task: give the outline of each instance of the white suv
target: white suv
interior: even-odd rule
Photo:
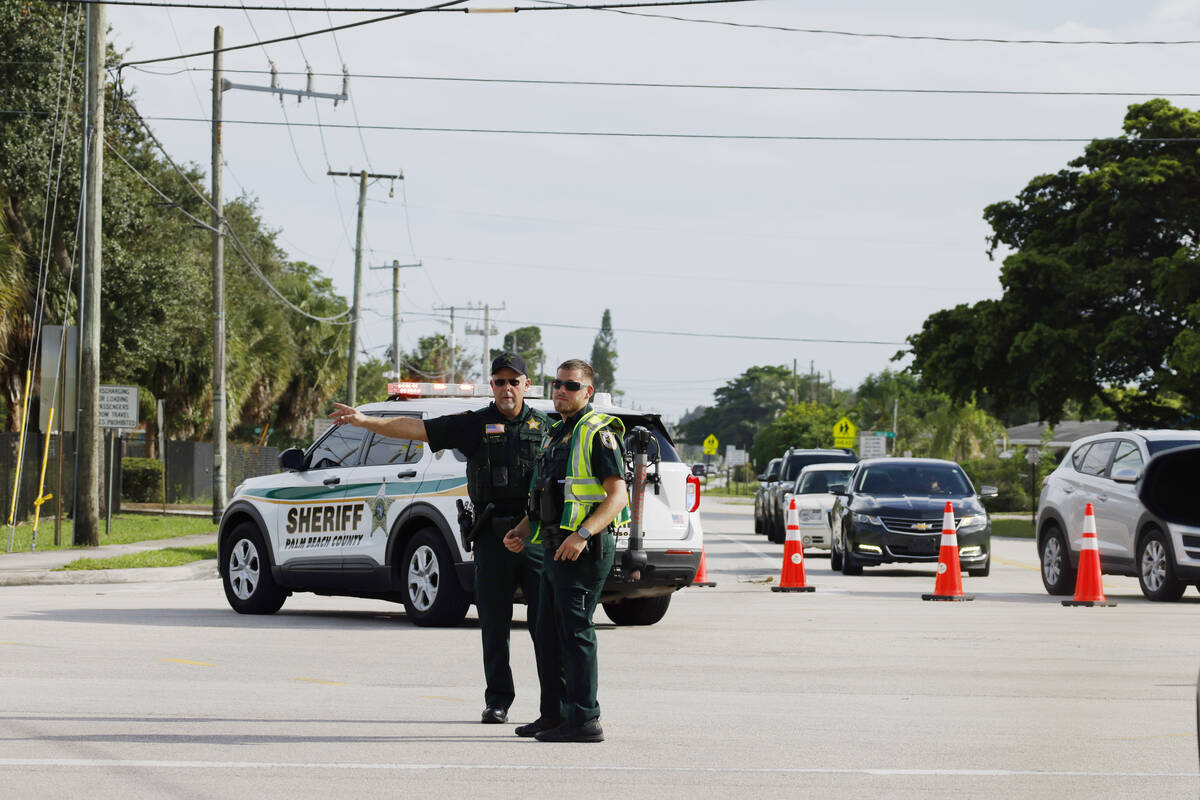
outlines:
[[[1074,589],[1085,505],[1092,502],[1096,519],[1101,567],[1103,573],[1137,576],[1144,595],[1150,600],[1173,601],[1182,595],[1188,583],[1200,583],[1200,541],[1149,513],[1139,499],[1136,485],[1145,463],[1154,455],[1178,447],[1200,444],[1200,431],[1146,430],[1103,433],[1075,441],[1057,468],[1045,478],[1039,502],[1036,529],[1042,579],[1047,592],[1054,595],[1070,595]]]
[[[291,449],[279,455],[283,473],[250,479],[237,488],[222,517],[219,530],[219,568],[229,604],[240,613],[275,613],[292,592],[380,598],[404,603],[408,618],[418,625],[457,625],[473,600],[473,563],[459,531],[457,501],[467,499],[465,457],[453,449],[433,453],[424,442],[390,439],[347,424],[334,427],[306,450]],[[601,596],[606,613],[617,625],[649,625],[664,617],[673,592],[691,584],[699,564],[703,537],[699,512],[699,482],[679,459],[659,416],[598,404],[597,408],[624,420],[628,434],[636,424],[648,428],[658,442],[660,482],[645,489],[643,545],[650,561],[637,582],[624,575],[619,554]],[[425,419],[480,408],[488,401],[484,398],[424,397],[366,404],[359,409],[368,415],[408,415]],[[536,407],[554,412],[548,401],[526,399]],[[618,538],[618,553],[627,549],[628,539]]]

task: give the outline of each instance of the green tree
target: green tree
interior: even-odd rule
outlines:
[[[843,414],[843,409],[827,405],[804,402],[788,406],[783,413],[776,417],[758,432],[750,452],[753,463],[757,465],[765,465],[769,460],[782,454],[790,447],[811,448],[833,447],[833,427]]]
[[[595,372],[594,379],[595,391],[602,392],[616,393],[616,383],[615,378],[618,359],[615,336],[613,330],[610,310],[606,308],[603,313],[600,329],[594,340],[590,358],[590,362]]]
[[[962,462],[997,455],[996,439],[1004,432],[1002,426],[988,413],[974,404],[949,406],[933,416],[934,428],[929,450],[930,456]]]
[[[1188,421],[1200,408],[1200,264],[1196,228],[1200,213],[1200,115],[1160,99],[1129,106],[1121,138],[1092,142],[1064,170],[1034,178],[1014,200],[990,205],[983,215],[992,228],[990,254],[1003,247],[1012,249],[1001,268],[1002,297],[931,314],[920,332],[909,337],[914,371],[929,385],[962,402],[978,397],[1001,413],[1033,402],[1043,420],[1058,421],[1071,401],[1084,408],[1098,398],[1123,423],[1138,426],[1174,426]]]
[[[455,347],[454,370],[452,375],[450,344],[447,337],[439,333],[424,337],[420,337],[416,349],[402,357],[401,370],[405,380],[418,382],[425,381],[453,382],[468,380],[474,374],[462,348]]]
[[[514,352],[521,356],[526,362],[530,379],[536,384],[540,384],[545,368],[545,356],[540,326],[525,326],[510,331],[503,337],[504,349],[491,349],[490,358],[494,359],[503,352],[508,351]]]
[[[710,433],[716,435],[722,446],[730,444],[742,449],[750,449],[759,431],[787,407],[794,390],[791,370],[783,365],[773,366],[752,366],[742,374],[714,391],[715,405],[695,410],[686,422],[680,422],[679,431],[681,440],[695,444],[702,442]]]

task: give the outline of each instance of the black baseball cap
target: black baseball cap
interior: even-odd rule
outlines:
[[[520,355],[510,352],[504,352],[495,358],[491,365],[491,374],[496,374],[499,370],[507,368],[513,370],[519,374],[527,376],[528,372],[526,362]]]

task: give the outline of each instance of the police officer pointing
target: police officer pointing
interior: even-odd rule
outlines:
[[[605,738],[599,721],[597,645],[593,616],[605,581],[613,565],[615,550],[614,531],[628,527],[627,493],[624,478],[623,423],[615,417],[595,411],[591,406],[593,369],[587,362],[575,358],[558,366],[552,401],[562,419],[554,424],[537,464],[527,517],[504,536],[504,545],[514,552],[545,549],[538,613],[539,672],[559,675],[557,703],[546,703],[546,685],[543,681],[542,715],[536,722],[516,728],[516,734],[550,742],[599,742]]]
[[[508,655],[515,589],[520,587],[527,604],[528,628],[534,639],[543,706],[540,714],[558,714],[555,688],[548,685],[557,675],[544,672],[540,643],[536,635],[539,584],[543,558],[540,547],[514,552],[504,546],[502,537],[522,517],[538,451],[551,423],[547,415],[523,402],[529,384],[525,359],[513,353],[503,353],[491,363],[491,387],[495,401],[483,409],[425,420],[408,417],[372,417],[336,402],[332,418],[394,438],[427,441],[434,451],[454,448],[467,456],[468,493],[477,516],[491,506],[490,523],[481,519],[483,529],[474,541],[475,601],[481,629],[486,687],[481,723],[504,724],[516,693]]]

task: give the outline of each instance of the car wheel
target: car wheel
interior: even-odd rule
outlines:
[[[780,524],[771,523],[768,528],[768,538],[770,542],[777,544],[782,544],[785,539],[786,533],[781,522]]]
[[[1164,533],[1156,528],[1150,528],[1138,545],[1138,577],[1142,592],[1147,599],[1154,601],[1174,601],[1180,599],[1187,585],[1176,577],[1169,543]]]
[[[666,594],[661,596],[624,599],[620,601],[603,603],[603,607],[606,614],[613,623],[620,626],[642,626],[653,625],[662,619],[667,611],[671,600],[671,594]]]
[[[407,615],[416,625],[426,627],[448,627],[458,625],[463,620],[471,601],[458,583],[453,560],[439,532],[432,528],[423,528],[415,533],[405,547],[403,557],[398,567],[403,584],[402,599]]]
[[[841,551],[837,549],[836,544],[831,538],[830,555],[830,568],[834,571],[840,571],[842,567],[842,556]]]
[[[990,573],[990,552],[983,565],[979,567],[968,568],[967,572],[969,577],[988,577]]]
[[[862,575],[863,571],[863,565],[853,554],[850,544],[843,533],[842,542],[843,546],[842,550],[841,569],[843,575],[851,576]]]
[[[1073,594],[1076,577],[1076,570],[1071,564],[1067,541],[1060,528],[1054,523],[1048,525],[1042,538],[1040,555],[1042,580],[1047,593],[1058,596]]]
[[[762,523],[761,518],[756,509],[754,516],[754,534],[762,534]]]
[[[256,525],[250,522],[243,522],[234,527],[222,548],[221,558],[224,566],[222,573],[224,591],[230,606],[240,614],[272,614],[279,610],[287,597],[287,592],[276,584],[272,576],[269,556],[262,536]]]

